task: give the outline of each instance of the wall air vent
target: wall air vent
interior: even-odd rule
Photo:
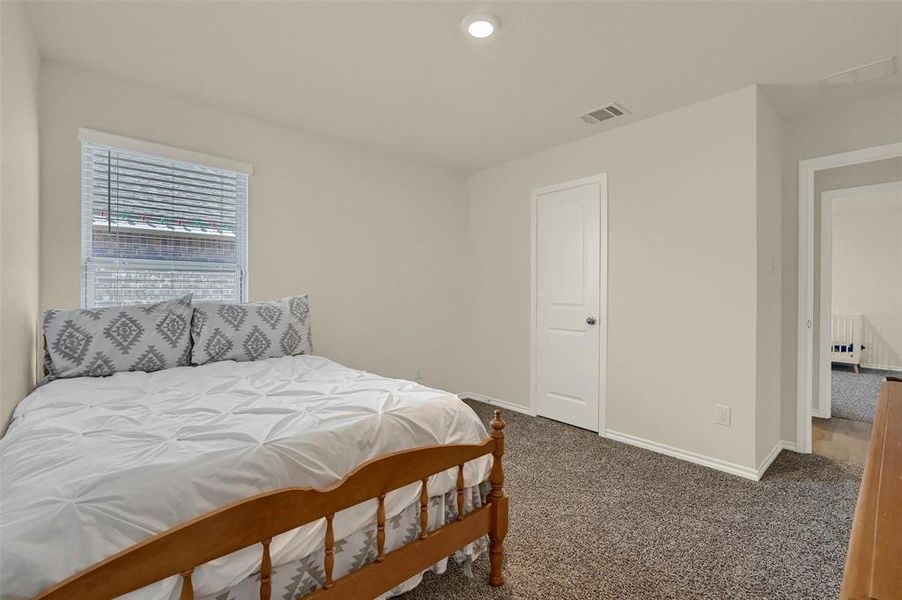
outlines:
[[[577,118],[587,124],[594,125],[610,119],[617,118],[629,113],[628,109],[617,103],[611,103],[577,116]]]
[[[890,57],[884,59],[849,69],[820,78],[819,81],[827,87],[861,83],[890,77],[896,73],[896,64],[895,57]]]

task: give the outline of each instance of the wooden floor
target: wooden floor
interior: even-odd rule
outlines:
[[[871,423],[838,418],[828,419],[813,418],[813,425],[812,435],[813,453],[855,464],[863,465],[867,454],[868,445],[872,427]]]

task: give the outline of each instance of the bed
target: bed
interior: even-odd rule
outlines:
[[[347,368],[314,354],[245,362],[219,361],[200,366],[57,380],[40,387],[18,405],[7,434],[0,441],[0,465],[3,475],[0,521],[0,584],[4,598],[202,598],[230,600],[258,597],[371,598],[378,594],[393,595],[415,587],[425,570],[443,571],[448,555],[466,563],[489,551],[492,585],[502,585],[501,560],[507,524],[507,500],[502,491],[503,422],[497,413],[489,435],[472,410],[452,394]]]
[[[862,330],[862,314],[838,314],[832,315],[831,324],[831,362],[851,365],[858,374],[861,361],[861,353],[864,348],[861,342]]]

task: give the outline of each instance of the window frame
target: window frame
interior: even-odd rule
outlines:
[[[248,274],[250,178],[253,172],[253,165],[243,162],[83,128],[79,130],[81,182],[81,217],[80,300],[81,308],[96,308],[93,270],[96,265],[118,266],[131,264],[176,269],[214,271],[238,271],[238,288],[235,295],[235,302],[248,302],[249,272]],[[150,158],[227,171],[243,180],[243,194],[238,194],[236,206],[236,262],[222,263],[185,260],[134,258],[100,257],[94,255],[93,185],[90,180],[93,172],[85,168],[85,148],[106,147],[115,152],[125,152]]]

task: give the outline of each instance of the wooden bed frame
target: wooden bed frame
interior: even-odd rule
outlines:
[[[508,528],[508,500],[503,491],[504,422],[498,409],[491,423],[491,435],[480,444],[430,446],[389,454],[364,463],[336,485],[324,490],[287,488],[257,495],[208,513],[152,537],[86,569],[37,595],[42,600],[114,598],[175,575],[182,575],[181,600],[193,600],[192,571],[200,565],[252,545],[261,544],[260,600],[270,600],[272,567],[269,546],[273,537],[320,519],[326,519],[324,550],[324,585],[306,597],[313,599],[367,600],[388,591],[484,535],[489,535],[490,585],[499,586],[505,582],[502,573],[503,542]],[[377,555],[375,561],[333,582],[334,550],[333,517],[337,512],[377,497]],[[420,481],[420,538],[386,554],[385,549],[385,499],[386,493]],[[457,467],[456,497],[457,520],[428,532],[428,477]],[[464,515],[464,464],[490,453],[494,457],[490,475],[491,490],[484,505]]]

